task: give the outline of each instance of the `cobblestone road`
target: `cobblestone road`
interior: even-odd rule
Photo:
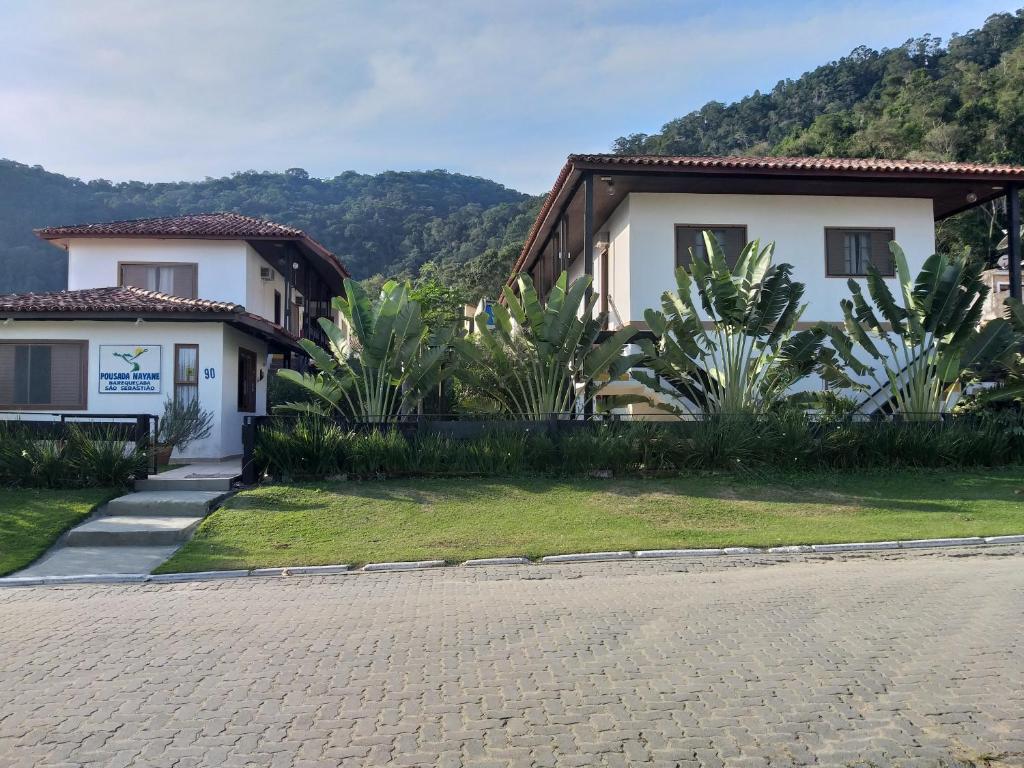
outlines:
[[[672,561],[263,579],[167,585],[83,586],[0,590],[0,766],[332,766],[345,765],[533,766],[994,765],[1024,765],[1024,547],[984,550],[818,558],[720,558],[703,562]]]

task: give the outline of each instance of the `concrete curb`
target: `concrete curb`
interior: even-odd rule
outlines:
[[[710,549],[676,549],[654,550],[644,550],[636,552],[636,557],[644,559],[655,558],[694,557],[714,556],[726,554],[724,549]]]
[[[565,563],[586,562],[606,560],[617,560],[630,559],[634,557],[634,553],[630,551],[611,551],[605,552],[578,553],[546,556],[540,559],[540,563]]]
[[[595,552],[552,555],[543,557],[535,563],[525,557],[500,557],[469,560],[456,567],[499,566],[529,566],[551,564],[567,564],[635,559],[711,557],[726,557],[748,555],[781,555],[913,550],[950,547],[985,547],[1024,543],[1024,534],[1011,535],[913,540],[777,546],[765,549],[746,547]],[[371,563],[355,570],[349,564],[260,568],[252,569],[160,574],[91,574],[70,576],[0,577],[0,587],[56,586],[80,584],[167,584],[210,581],[248,577],[286,577],[302,575],[351,575],[368,572],[398,572],[439,568],[449,564],[443,560]]]
[[[987,544],[1003,544],[1024,543],[1024,535],[1006,535],[1002,536],[985,537],[983,541]]]
[[[883,541],[879,542],[865,542],[811,545],[811,550],[816,553],[827,553],[853,551],[866,551],[889,550],[899,549],[899,542],[893,541]]]
[[[403,571],[424,569],[441,567],[447,564],[444,560],[429,560],[427,561],[407,561],[393,562],[373,563],[365,565],[361,570],[365,572],[378,572]]]
[[[224,570],[222,571],[214,571],[179,573],[162,574],[152,575],[148,578],[148,583],[175,583],[187,581],[203,581],[245,577],[249,575],[250,570]]]

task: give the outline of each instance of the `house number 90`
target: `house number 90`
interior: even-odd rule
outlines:
[[[211,367],[206,367],[208,368],[204,368],[204,378],[208,380],[216,378],[216,372],[215,368]]]

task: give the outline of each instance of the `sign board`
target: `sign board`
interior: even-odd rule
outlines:
[[[103,394],[157,394],[161,392],[161,345],[99,345],[99,392]]]

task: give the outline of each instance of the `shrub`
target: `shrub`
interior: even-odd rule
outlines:
[[[27,430],[15,422],[0,422],[0,484],[11,486],[27,484],[33,470],[32,459],[30,451],[31,443]]]
[[[148,459],[146,451],[138,449],[133,440],[124,439],[123,427],[112,424],[72,424],[65,427],[57,423],[51,424],[55,431],[45,438],[26,424],[0,421],[0,486],[60,488],[94,486],[124,488],[145,469]]]
[[[593,428],[574,431],[562,437],[559,442],[560,458],[558,466],[562,474],[579,475],[601,470],[609,470],[616,474],[621,474],[640,469],[643,462],[639,454],[642,449],[629,431],[616,428],[610,425],[601,425]]]
[[[70,452],[68,441],[61,439],[45,439],[28,441],[27,457],[31,464],[31,470],[27,484],[35,487],[56,488],[71,487],[81,484]]]
[[[546,427],[498,426],[466,440],[442,434],[417,435],[408,439],[395,429],[352,432],[327,419],[310,416],[274,419],[257,434],[256,465],[279,480],[331,477],[341,475],[363,478],[409,475],[420,476],[509,476],[538,475],[585,476],[597,470],[609,470],[616,475],[715,470],[740,471],[827,469],[851,470],[880,468],[997,466],[1024,462],[1024,420],[1015,413],[937,422],[841,421],[812,421],[802,412],[784,409],[754,418],[740,415],[720,415],[690,422],[578,423],[561,425],[553,434]]]
[[[275,419],[257,433],[255,456],[257,467],[274,477],[283,480],[306,478],[328,477],[342,473],[346,462],[347,444],[349,437],[345,431],[331,420],[311,415],[298,418]]]
[[[360,433],[351,433],[347,441],[347,470],[358,477],[372,477],[407,474],[410,467],[410,446],[401,433],[393,429],[382,431],[373,429]]]
[[[108,426],[90,434],[77,425],[70,428],[68,469],[75,473],[83,484],[117,488],[127,488],[134,478],[145,471],[148,458],[146,452],[137,448],[134,441],[125,440],[116,427]]]
[[[160,445],[169,446],[180,451],[195,441],[207,438],[211,432],[213,421],[212,411],[201,410],[198,399],[193,399],[185,404],[170,396],[165,402],[164,413],[160,421],[157,441]]]

